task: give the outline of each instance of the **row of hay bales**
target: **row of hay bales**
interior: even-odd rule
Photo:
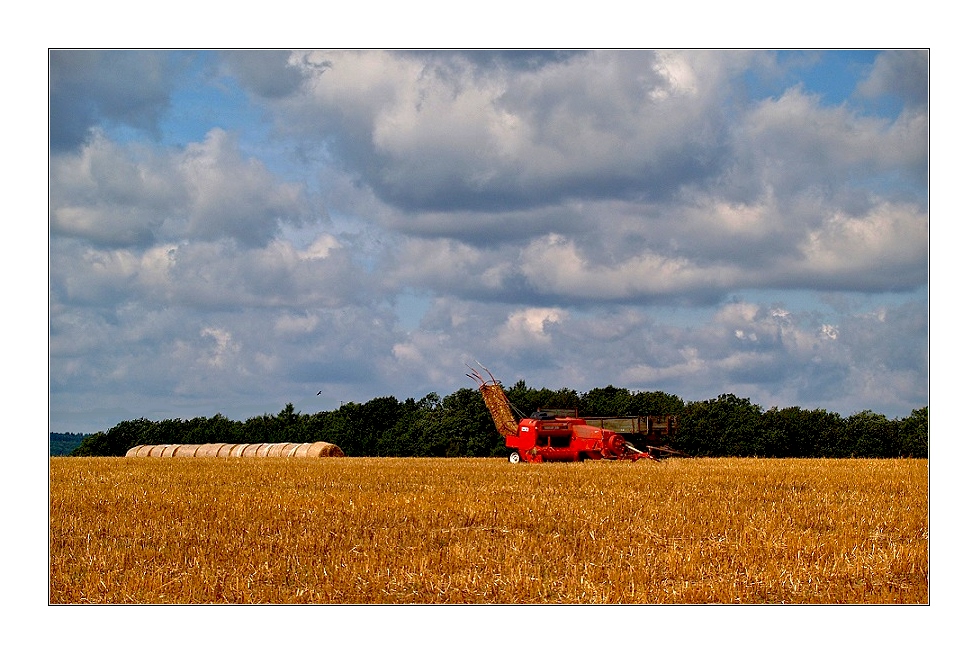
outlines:
[[[126,457],[136,457],[165,458],[169,457],[254,458],[300,458],[341,457],[346,456],[338,445],[324,442],[315,442],[311,443],[272,443],[238,444],[213,443],[209,444],[188,444],[142,445],[127,450]]]

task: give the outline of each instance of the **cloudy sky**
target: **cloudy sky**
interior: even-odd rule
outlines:
[[[50,430],[101,431],[125,419],[225,415],[237,419],[278,411],[289,401],[305,414],[390,394],[402,399],[470,387],[466,365],[480,360],[508,385],[522,378],[535,387],[658,389],[694,401],[730,392],[764,406],[820,407],[846,415],[868,408],[896,419],[928,403],[929,64],[927,51],[245,51],[52,51],[50,55],[49,227]]]

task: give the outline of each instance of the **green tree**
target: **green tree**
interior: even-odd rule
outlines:
[[[104,432],[99,432],[84,439],[80,445],[72,452],[72,456],[123,456],[132,446],[144,444],[154,444],[154,423],[145,418],[123,421]]]
[[[629,415],[632,402],[632,395],[629,390],[609,385],[604,388],[595,388],[583,394],[581,398],[581,411],[583,415],[599,417],[608,417]]]
[[[713,400],[694,402],[687,405],[680,416],[676,447],[687,454],[710,456],[763,456],[763,448],[759,439],[761,419],[761,411],[759,406],[751,403],[749,399],[737,397],[731,394],[724,394]]]
[[[844,437],[843,441],[845,448],[837,454],[844,457],[849,449],[848,456],[877,458],[892,457],[896,456],[898,448],[897,443],[897,426],[883,415],[866,410],[849,416],[845,421],[843,433]]]
[[[830,413],[821,409],[807,410],[796,406],[780,409],[775,406],[764,413],[761,424],[761,440],[764,456],[791,457],[810,457],[825,456],[831,449],[832,445],[838,438],[842,422],[838,414]]]
[[[923,458],[928,458],[929,448],[929,408],[926,406],[921,408],[913,410],[909,416],[898,422],[898,450],[897,455],[902,457]]]
[[[442,408],[445,414],[443,418],[460,437],[464,442],[464,456],[504,456],[508,454],[503,438],[496,430],[490,414],[479,392],[472,389],[463,388],[450,395],[445,397],[442,403]],[[570,408],[565,404],[577,396],[575,392],[565,392],[563,388],[553,399],[565,403],[562,407],[559,403],[551,408]]]
[[[632,394],[627,405],[627,414],[640,416],[651,415],[679,415],[685,407],[685,403],[679,396],[659,391],[652,392],[640,392]]]

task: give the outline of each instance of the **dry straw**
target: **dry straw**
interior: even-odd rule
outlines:
[[[341,457],[346,456],[341,448],[334,444],[319,441],[311,443],[276,443],[230,444],[221,443],[197,444],[140,445],[130,448],[126,453],[125,457],[228,458],[246,457],[251,458],[308,458]]]
[[[206,444],[200,445],[196,451],[196,457],[215,457],[219,456],[219,451],[223,448],[227,447],[230,449],[226,444],[220,443],[215,443],[213,444]]]
[[[257,456],[258,449],[262,447],[262,444],[249,444],[243,449],[241,456],[245,458],[253,458]]]
[[[512,413],[509,403],[502,386],[498,381],[494,383],[484,383],[480,385],[480,391],[491,414],[498,432],[504,436],[513,436],[517,434],[518,428]]]
[[[504,459],[351,458],[331,464],[327,475],[315,461],[220,462],[214,459],[163,463],[54,457],[50,464],[49,603],[56,604],[525,604],[929,604],[928,463],[920,460],[670,459],[655,469],[618,461],[512,466]],[[321,454],[332,449],[317,443],[305,450]]]
[[[175,457],[186,458],[193,458],[196,454],[199,447],[202,447],[198,444],[191,444],[189,445],[181,445],[176,448],[174,455]]]
[[[310,445],[305,454],[306,457],[314,458],[331,457],[341,457],[346,456],[340,448],[334,444],[323,442],[315,442]]]

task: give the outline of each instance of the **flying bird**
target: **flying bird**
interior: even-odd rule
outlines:
[[[321,395],[322,391],[320,390],[321,391],[317,392],[317,396],[320,395]]]

